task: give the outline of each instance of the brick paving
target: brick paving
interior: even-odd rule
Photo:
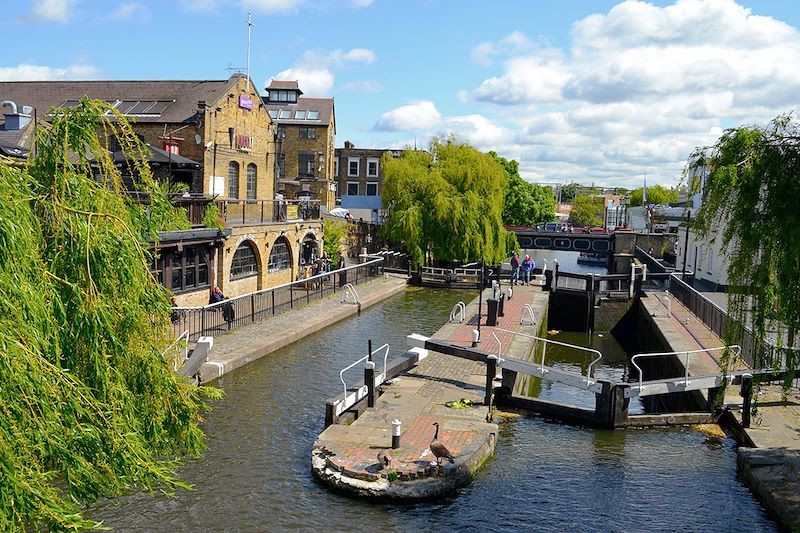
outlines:
[[[490,440],[493,445],[498,426],[486,422],[488,408],[483,405],[486,366],[482,363],[431,352],[418,365],[386,386],[374,409],[368,409],[349,426],[333,425],[326,429],[314,444],[314,450],[324,450],[327,466],[351,478],[372,481],[387,476],[387,470],[394,470],[402,481],[447,474],[453,467],[445,460],[439,468],[428,446],[435,432],[434,421],[440,424],[439,440],[456,456],[456,467],[474,458]],[[534,304],[542,316],[547,304],[547,296],[538,286],[515,289],[513,299],[505,302],[504,315],[498,322],[498,327],[511,330],[532,327],[519,325],[524,304]],[[432,337],[465,346],[471,345],[472,331],[477,325],[477,299],[467,305],[467,319],[464,324],[446,324]],[[529,343],[522,337],[513,338],[511,333],[495,332],[503,344],[503,354],[519,355],[529,348]],[[482,325],[481,350],[494,351],[498,346],[491,334],[496,328]],[[391,421],[396,418],[402,422],[400,449],[391,449]],[[471,400],[475,405],[462,409],[447,408],[444,403],[463,399]],[[377,458],[379,452],[386,452],[393,458],[388,469],[382,470]],[[488,288],[484,293],[484,311],[486,297],[492,294]]]

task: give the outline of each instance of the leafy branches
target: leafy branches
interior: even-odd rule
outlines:
[[[115,116],[107,104],[84,100],[72,109],[59,110],[60,116],[36,138],[37,154],[26,167],[0,165],[0,291],[0,399],[0,530],[47,529],[52,531],[86,529],[97,525],[80,515],[80,505],[137,488],[159,487],[166,491],[184,485],[174,477],[174,456],[201,451],[204,438],[199,423],[205,395],[218,395],[214,390],[193,388],[175,375],[160,354],[172,339],[169,324],[170,306],[164,289],[153,280],[148,270],[147,239],[153,239],[173,208],[142,162],[142,148],[122,116]],[[132,156],[131,163],[151,201],[147,211],[123,192],[121,176],[96,132],[116,136]]]
[[[529,183],[521,178],[517,161],[513,160],[509,161],[493,152],[489,152],[489,155],[496,159],[504,168],[507,179],[504,201],[503,216],[503,222],[507,225],[533,225],[537,223],[550,221],[555,218],[555,199],[551,188]]]
[[[800,315],[800,233],[800,187],[797,180],[800,175],[800,126],[794,116],[784,115],[776,118],[766,128],[745,126],[726,131],[715,145],[695,151],[687,168],[689,180],[697,190],[702,186],[703,204],[694,222],[701,235],[721,239],[730,260],[728,274],[730,286],[737,290],[729,292],[729,311],[740,327],[728,327],[730,341],[738,342],[742,324],[749,326],[761,348],[771,341],[779,346],[796,346]],[[792,370],[798,364],[797,351],[785,350],[786,366]],[[755,365],[761,367],[781,362],[765,360],[762,350],[757,350]]]

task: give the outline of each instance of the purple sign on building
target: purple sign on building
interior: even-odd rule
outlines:
[[[239,107],[242,108],[250,110],[254,109],[253,108],[253,100],[250,98],[240,95],[239,98]]]

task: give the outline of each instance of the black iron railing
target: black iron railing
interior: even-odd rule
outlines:
[[[321,216],[321,202],[314,200],[241,200],[228,199],[217,201],[217,205],[223,219],[227,225],[239,225],[286,222],[296,220],[319,220]]]

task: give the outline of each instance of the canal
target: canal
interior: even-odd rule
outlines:
[[[736,476],[735,449],[732,439],[715,440],[688,428],[600,431],[552,423],[536,417],[514,416],[501,424],[496,459],[490,460],[473,484],[446,501],[412,505],[379,504],[340,496],[314,483],[310,470],[310,448],[324,423],[324,400],[341,390],[337,371],[365,353],[368,337],[377,345],[388,341],[395,353],[404,349],[404,335],[413,332],[431,335],[445,322],[455,301],[472,299],[475,292],[413,289],[368,309],[359,317],[348,319],[227,375],[218,383],[227,393],[207,416],[208,448],[199,459],[188,461],[179,474],[196,488],[193,492],[179,491],[174,498],[140,493],[99,504],[88,513],[116,531],[449,531],[598,531],[776,531],[775,527]],[[552,388],[550,398],[558,398],[561,393]],[[600,372],[619,372],[613,365]]]

